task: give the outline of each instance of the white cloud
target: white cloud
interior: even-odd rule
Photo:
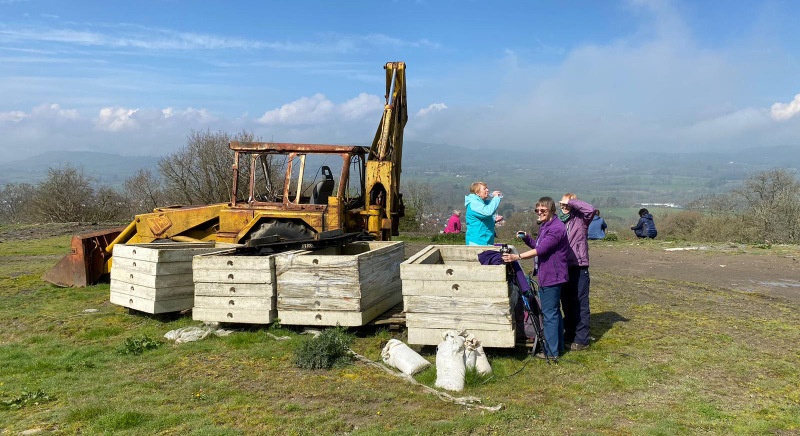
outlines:
[[[296,53],[351,53],[367,47],[382,47],[387,46],[438,49],[440,44],[427,39],[405,40],[382,34],[354,35],[331,34],[319,41],[303,41],[275,40],[269,41],[230,37],[194,32],[186,32],[123,23],[111,24],[98,24],[78,30],[71,28],[55,28],[39,26],[13,27],[0,27],[0,41],[18,42],[25,41],[51,42],[76,45],[121,48],[131,48],[149,50],[223,50],[227,49],[258,50],[264,49]],[[96,30],[92,28],[114,28],[113,33]]]
[[[318,93],[310,97],[304,97],[266,112],[257,121],[263,124],[276,125],[312,125],[344,120],[359,120],[369,114],[381,114],[383,105],[379,96],[362,93],[352,99],[337,105],[330,100],[323,94]]]
[[[278,108],[267,111],[258,121],[264,124],[286,124],[290,125],[311,124],[316,124],[327,120],[330,116],[334,109],[334,103],[329,100],[322,93],[318,93],[310,97],[303,97],[290,103],[285,104]]]
[[[773,119],[778,120],[786,120],[793,117],[800,112],[800,94],[797,94],[792,101],[787,104],[783,103],[777,102],[772,105],[770,109],[770,114]]]
[[[137,126],[136,120],[133,117],[140,109],[129,109],[121,107],[107,107],[100,110],[98,116],[95,120],[95,127],[99,130],[104,130],[112,132],[116,132],[127,129],[131,129]]]
[[[0,112],[0,122],[10,122],[17,123],[28,117],[28,114],[22,111],[10,111],[6,112]]]
[[[341,104],[339,108],[343,116],[347,119],[353,120],[363,118],[364,116],[371,115],[381,114],[383,110],[384,102],[379,96],[365,93],[360,93],[358,96]]]
[[[428,107],[420,109],[417,113],[416,116],[420,117],[428,114],[433,113],[439,112],[448,108],[445,103],[432,103]]]

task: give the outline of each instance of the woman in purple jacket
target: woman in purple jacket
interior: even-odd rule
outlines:
[[[563,323],[560,308],[560,298],[562,285],[568,281],[567,256],[571,253],[564,224],[557,218],[554,199],[547,197],[541,197],[534,207],[540,226],[538,236],[535,240],[526,232],[523,237],[524,242],[533,249],[519,254],[507,254],[503,256],[504,262],[512,262],[527,258],[536,258],[534,272],[538,277],[540,287],[539,292],[542,305],[543,327],[546,345],[544,349],[544,354],[537,354],[538,358],[546,356],[556,359],[563,350]]]

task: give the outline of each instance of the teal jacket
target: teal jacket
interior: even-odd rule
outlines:
[[[495,236],[495,225],[494,216],[498,208],[501,199],[498,195],[488,200],[483,200],[475,194],[470,194],[465,196],[466,218],[466,224],[467,228],[465,236],[467,245],[493,245]]]

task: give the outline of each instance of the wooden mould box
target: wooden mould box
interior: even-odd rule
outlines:
[[[111,303],[148,313],[155,314],[179,311],[192,308],[194,299],[194,288],[192,276],[192,259],[194,255],[223,250],[228,248],[216,248],[213,242],[206,243],[162,243],[140,244],[119,244],[114,246],[111,271],[110,298]]]
[[[361,326],[402,301],[400,266],[404,257],[404,242],[394,242],[364,241],[347,244],[341,247],[332,247],[291,257],[280,257],[275,259],[277,287],[277,311],[282,324],[291,325],[350,326]]]
[[[499,250],[500,247],[474,246],[430,245],[401,264],[401,273],[404,305],[409,344],[435,345],[441,343],[441,335],[444,331],[466,329],[487,347],[515,347],[515,331],[505,265],[481,265],[478,260],[478,253],[491,249]]]
[[[293,256],[306,251],[292,251],[268,256],[248,255],[234,255],[232,251],[196,256],[193,260],[193,270],[195,286],[195,295],[193,312],[193,319],[208,322],[221,322],[259,324],[268,324],[273,322],[277,316],[276,299],[275,258],[282,256]]]

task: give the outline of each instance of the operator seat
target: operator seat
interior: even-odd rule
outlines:
[[[328,197],[332,194],[335,183],[331,170],[328,166],[321,166],[321,172],[324,178],[323,180],[317,183],[314,187],[311,198],[311,204],[326,205],[328,204]]]

